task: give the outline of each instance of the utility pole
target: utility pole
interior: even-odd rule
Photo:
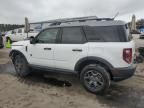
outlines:
[[[28,33],[30,29],[29,22],[28,18],[26,16],[25,18],[25,31],[27,34],[27,39],[28,37]]]

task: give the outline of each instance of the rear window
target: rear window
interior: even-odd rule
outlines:
[[[89,42],[126,42],[127,40],[127,35],[125,30],[125,26],[95,26],[93,27],[87,26],[83,28],[85,29],[84,30],[86,34],[86,36]]]

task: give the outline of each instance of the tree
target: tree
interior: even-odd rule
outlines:
[[[10,30],[14,30],[15,29],[24,27],[24,25],[20,25],[12,24],[14,25],[8,24],[0,24],[0,32],[5,32]]]

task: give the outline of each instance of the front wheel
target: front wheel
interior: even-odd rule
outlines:
[[[103,93],[109,88],[110,84],[110,76],[106,69],[99,65],[94,64],[90,64],[90,65],[85,66],[80,75],[80,78],[81,82],[86,90],[87,90],[92,93],[99,94]]]
[[[28,64],[26,60],[23,56],[19,55],[16,55],[13,62],[15,67],[16,73],[17,76],[21,77],[25,77],[30,74],[30,70]]]

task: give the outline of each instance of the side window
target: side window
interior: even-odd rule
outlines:
[[[18,33],[22,33],[22,29],[18,29]]]
[[[40,43],[56,43],[57,36],[58,32],[59,29],[57,28],[53,29],[48,29],[41,32],[37,38],[39,44]]]
[[[84,30],[86,34],[86,36],[88,40],[88,41],[93,42],[102,42],[103,41],[101,35],[100,37],[100,33],[99,35],[96,30],[98,28],[94,27],[91,27],[88,26],[84,27]],[[101,32],[102,32],[102,31],[101,30]]]
[[[78,44],[76,43],[82,43],[87,40],[85,38],[80,27],[70,27],[68,28],[63,28],[62,32],[63,30],[62,35],[62,43],[74,44],[74,43]]]

